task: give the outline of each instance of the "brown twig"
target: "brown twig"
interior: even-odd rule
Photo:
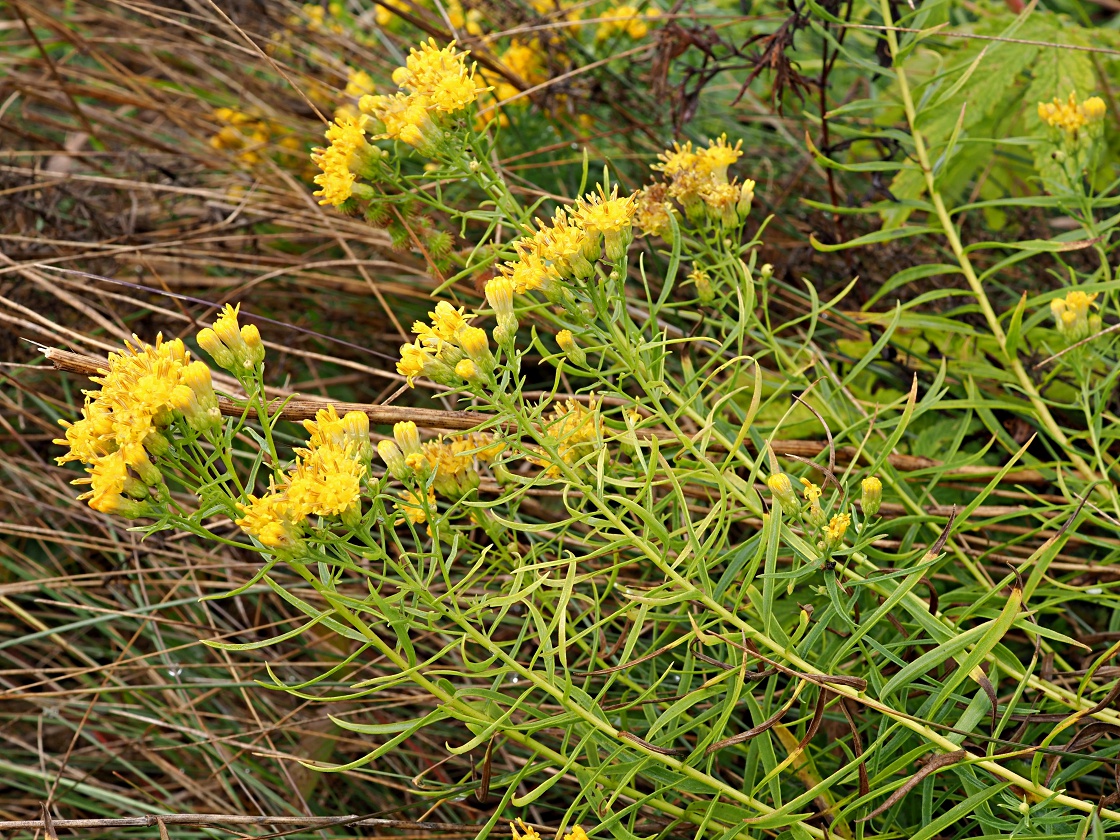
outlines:
[[[498,424],[493,416],[479,412],[438,410],[413,407],[330,401],[320,397],[292,396],[286,400],[279,412],[280,419],[295,421],[313,418],[317,411],[332,403],[338,412],[363,411],[374,424],[388,424],[409,420],[424,428],[454,430],[468,430]],[[104,371],[107,363],[102,359],[44,346],[40,352],[59,370],[91,376]],[[798,458],[811,458],[829,449],[829,442],[802,440],[776,440],[771,443],[777,455]],[[903,471],[927,470],[941,466],[940,462],[929,458],[892,453],[887,459],[893,468]],[[961,466],[946,474],[959,480],[988,480],[1001,469],[995,466]],[[1018,484],[1045,484],[1050,481],[1037,470],[1024,469],[1008,472],[1003,481]],[[219,397],[219,406],[225,416],[241,416],[244,412],[244,405],[225,397]],[[835,455],[836,460],[850,463],[858,455],[855,447],[836,447]],[[647,435],[670,443],[676,440],[676,435],[668,430],[644,430]]]

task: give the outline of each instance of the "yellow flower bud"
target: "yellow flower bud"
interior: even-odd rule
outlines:
[[[457,337],[462,350],[484,376],[488,376],[494,369],[495,361],[488,345],[488,339],[486,333],[483,329],[475,327],[464,327],[459,332]]]
[[[253,323],[240,327],[240,334],[242,339],[248,348],[250,358],[254,365],[262,363],[265,357],[265,349],[258,328]]]
[[[586,354],[583,349],[578,346],[571,331],[566,329],[558,332],[556,338],[559,346],[571,362],[581,367],[586,366]]]
[[[799,505],[789,477],[782,472],[768,477],[766,483],[774,498],[779,502],[783,509],[790,511],[796,511]]]
[[[756,182],[751,179],[747,179],[743,183],[740,189],[740,195],[736,209],[738,215],[741,220],[745,220],[749,215],[754,196]]]
[[[861,507],[865,517],[869,518],[873,517],[878,513],[882,499],[882,483],[877,477],[871,476],[862,480],[861,485],[862,492],[861,501]]]
[[[204,328],[197,335],[198,344],[214,361],[220,367],[226,370],[233,370],[236,366],[235,357],[221,341],[213,329]]]
[[[378,441],[377,448],[378,454],[385,463],[388,470],[393,477],[402,481],[409,479],[412,475],[412,471],[406,463],[403,454],[395,443],[389,440]]]
[[[455,367],[455,373],[462,378],[472,383],[480,383],[484,380],[481,372],[475,362],[470,359],[463,359],[458,362]]]
[[[421,455],[422,451],[420,440],[416,424],[411,421],[403,421],[395,424],[393,428],[394,438],[405,456],[409,456],[414,454]]]
[[[187,365],[182,372],[181,383],[172,394],[172,407],[181,412],[189,425],[197,431],[215,427],[221,424],[221,414],[216,395],[213,388],[211,373],[207,365],[201,361],[194,361]],[[183,389],[190,394],[179,391]]]

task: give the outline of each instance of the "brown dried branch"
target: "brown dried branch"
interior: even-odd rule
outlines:
[[[496,424],[493,416],[478,412],[434,410],[415,407],[335,402],[320,397],[294,396],[287,399],[279,414],[282,420],[297,421],[314,417],[317,411],[332,403],[338,411],[363,411],[372,423],[387,424],[409,420],[424,428],[452,430],[467,430]],[[49,347],[42,347],[42,354],[59,370],[91,376],[105,370],[106,360]],[[811,458],[830,449],[828,441],[778,440],[771,443],[776,453],[797,458]],[[925,470],[941,466],[940,462],[929,458],[892,453],[888,458],[890,465],[901,471]],[[987,481],[1000,470],[996,466],[962,466],[946,474],[959,480]],[[1010,472],[1003,478],[1004,482],[1020,484],[1046,484],[1050,481],[1037,470],[1024,469]],[[240,416],[245,408],[229,398],[218,398],[222,413],[228,416]],[[835,458],[849,464],[857,455],[855,447],[836,447]],[[647,435],[670,443],[676,440],[676,435],[666,430],[648,430]]]

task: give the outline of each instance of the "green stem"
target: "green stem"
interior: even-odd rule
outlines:
[[[887,38],[902,101],[914,143],[915,155],[924,175],[927,191],[947,240],[971,289],[992,334],[998,343],[1004,359],[1035,411],[1039,421],[1050,434],[1057,445],[1065,451],[1079,473],[1087,482],[1100,482],[1100,477],[1073,447],[1063,431],[1051,414],[1017,355],[1008,352],[1006,335],[975,271],[964,249],[955,226],[938,189],[925,142],[917,126],[917,113],[905,71],[898,60],[899,45],[892,21],[890,0],[880,0],[880,9],[884,19]]]

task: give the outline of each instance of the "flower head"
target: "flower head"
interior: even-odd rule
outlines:
[[[1090,314],[1098,293],[1088,294],[1078,290],[1072,290],[1062,299],[1052,299],[1051,304],[1051,312],[1055,318],[1058,331],[1070,342],[1079,341],[1098,331],[1100,327],[1100,316]]]
[[[405,66],[394,71],[392,81],[415,96],[423,97],[433,109],[446,113],[453,113],[464,109],[476,100],[480,92],[488,88],[478,86],[474,78],[474,68],[467,69],[465,60],[470,51],[456,51],[454,42],[443,48],[437,48],[434,38],[411,50]]]
[[[431,326],[426,325],[419,321],[413,323],[412,332],[420,336],[418,343],[431,347],[441,349],[445,343],[455,343],[460,332],[469,326],[469,322],[473,319],[474,315],[466,315],[464,308],[456,308],[446,301],[439,301],[436,306],[434,311],[430,312]]]
[[[699,157],[693,149],[691,141],[686,141],[683,147],[675,141],[672,149],[658,154],[659,163],[651,165],[651,169],[662,172],[664,176],[671,179],[683,171],[696,169],[699,165]]]
[[[260,497],[248,495],[248,504],[239,505],[243,515],[235,523],[267,548],[286,550],[295,547],[301,539],[302,534],[296,517],[286,495],[281,492],[272,492]]]
[[[1101,121],[1106,111],[1104,101],[1098,97],[1091,97],[1079,103],[1075,92],[1071,92],[1067,100],[1063,101],[1055,97],[1051,103],[1038,103],[1038,116],[1049,126],[1063,131],[1075,138],[1079,130],[1087,126]]]
[[[526,825],[523,819],[518,818],[515,823],[511,821],[510,826],[513,837],[513,840],[541,840],[541,836],[533,827]]]
[[[429,114],[430,103],[422,96],[398,93],[390,95],[363,96],[359,102],[359,108],[365,113],[380,121],[385,126],[385,132],[378,137],[388,139],[398,139],[416,148],[423,150],[435,144],[441,138],[441,132]]]
[[[296,466],[290,475],[287,495],[297,519],[303,519],[310,515],[329,517],[344,515],[359,503],[361,480],[366,474],[366,466],[350,445],[342,448],[332,443],[327,443],[312,450],[299,450],[300,456]]]
[[[617,262],[624,257],[632,236],[631,227],[636,208],[635,194],[619,198],[617,184],[608,196],[601,184],[597,194],[590,194],[578,200],[570,212],[576,223],[581,226],[589,237],[603,236],[603,245],[608,261]]]
[[[776,500],[781,504],[783,508],[792,511],[797,510],[798,503],[792,488],[792,484],[788,476],[783,473],[777,473],[768,477],[766,481],[768,487]]]
[[[673,206],[668,195],[667,185],[661,182],[644,187],[636,196],[636,207],[634,219],[634,225],[645,235],[665,237],[671,232],[671,218],[673,211]]]
[[[339,449],[352,449],[357,457],[367,459],[372,455],[369,434],[369,417],[362,411],[350,411],[340,418],[333,404],[317,411],[314,419],[303,420],[303,426],[309,434],[308,449],[313,450],[326,447],[333,447]]]
[[[696,154],[697,164],[700,169],[710,175],[716,183],[727,183],[727,173],[728,167],[736,162],[742,155],[742,139],[738,140],[734,146],[728,145],[725,133],[718,138],[710,141],[708,148],[699,150]]]
[[[357,117],[347,114],[340,114],[336,120],[330,124],[325,133],[330,146],[314,149],[310,158],[323,171],[313,179],[320,189],[313,195],[321,197],[319,203],[339,206],[351,197],[356,179],[355,172],[362,164],[365,157],[375,152],[365,139],[364,125],[366,117]]]
[[[825,532],[827,543],[830,548],[835,548],[841,544],[851,521],[850,514],[845,513],[833,516],[829,522]]]
[[[710,275],[704,270],[696,265],[688,275],[688,279],[694,284],[700,302],[706,305],[711,303],[714,300],[715,294]]]

